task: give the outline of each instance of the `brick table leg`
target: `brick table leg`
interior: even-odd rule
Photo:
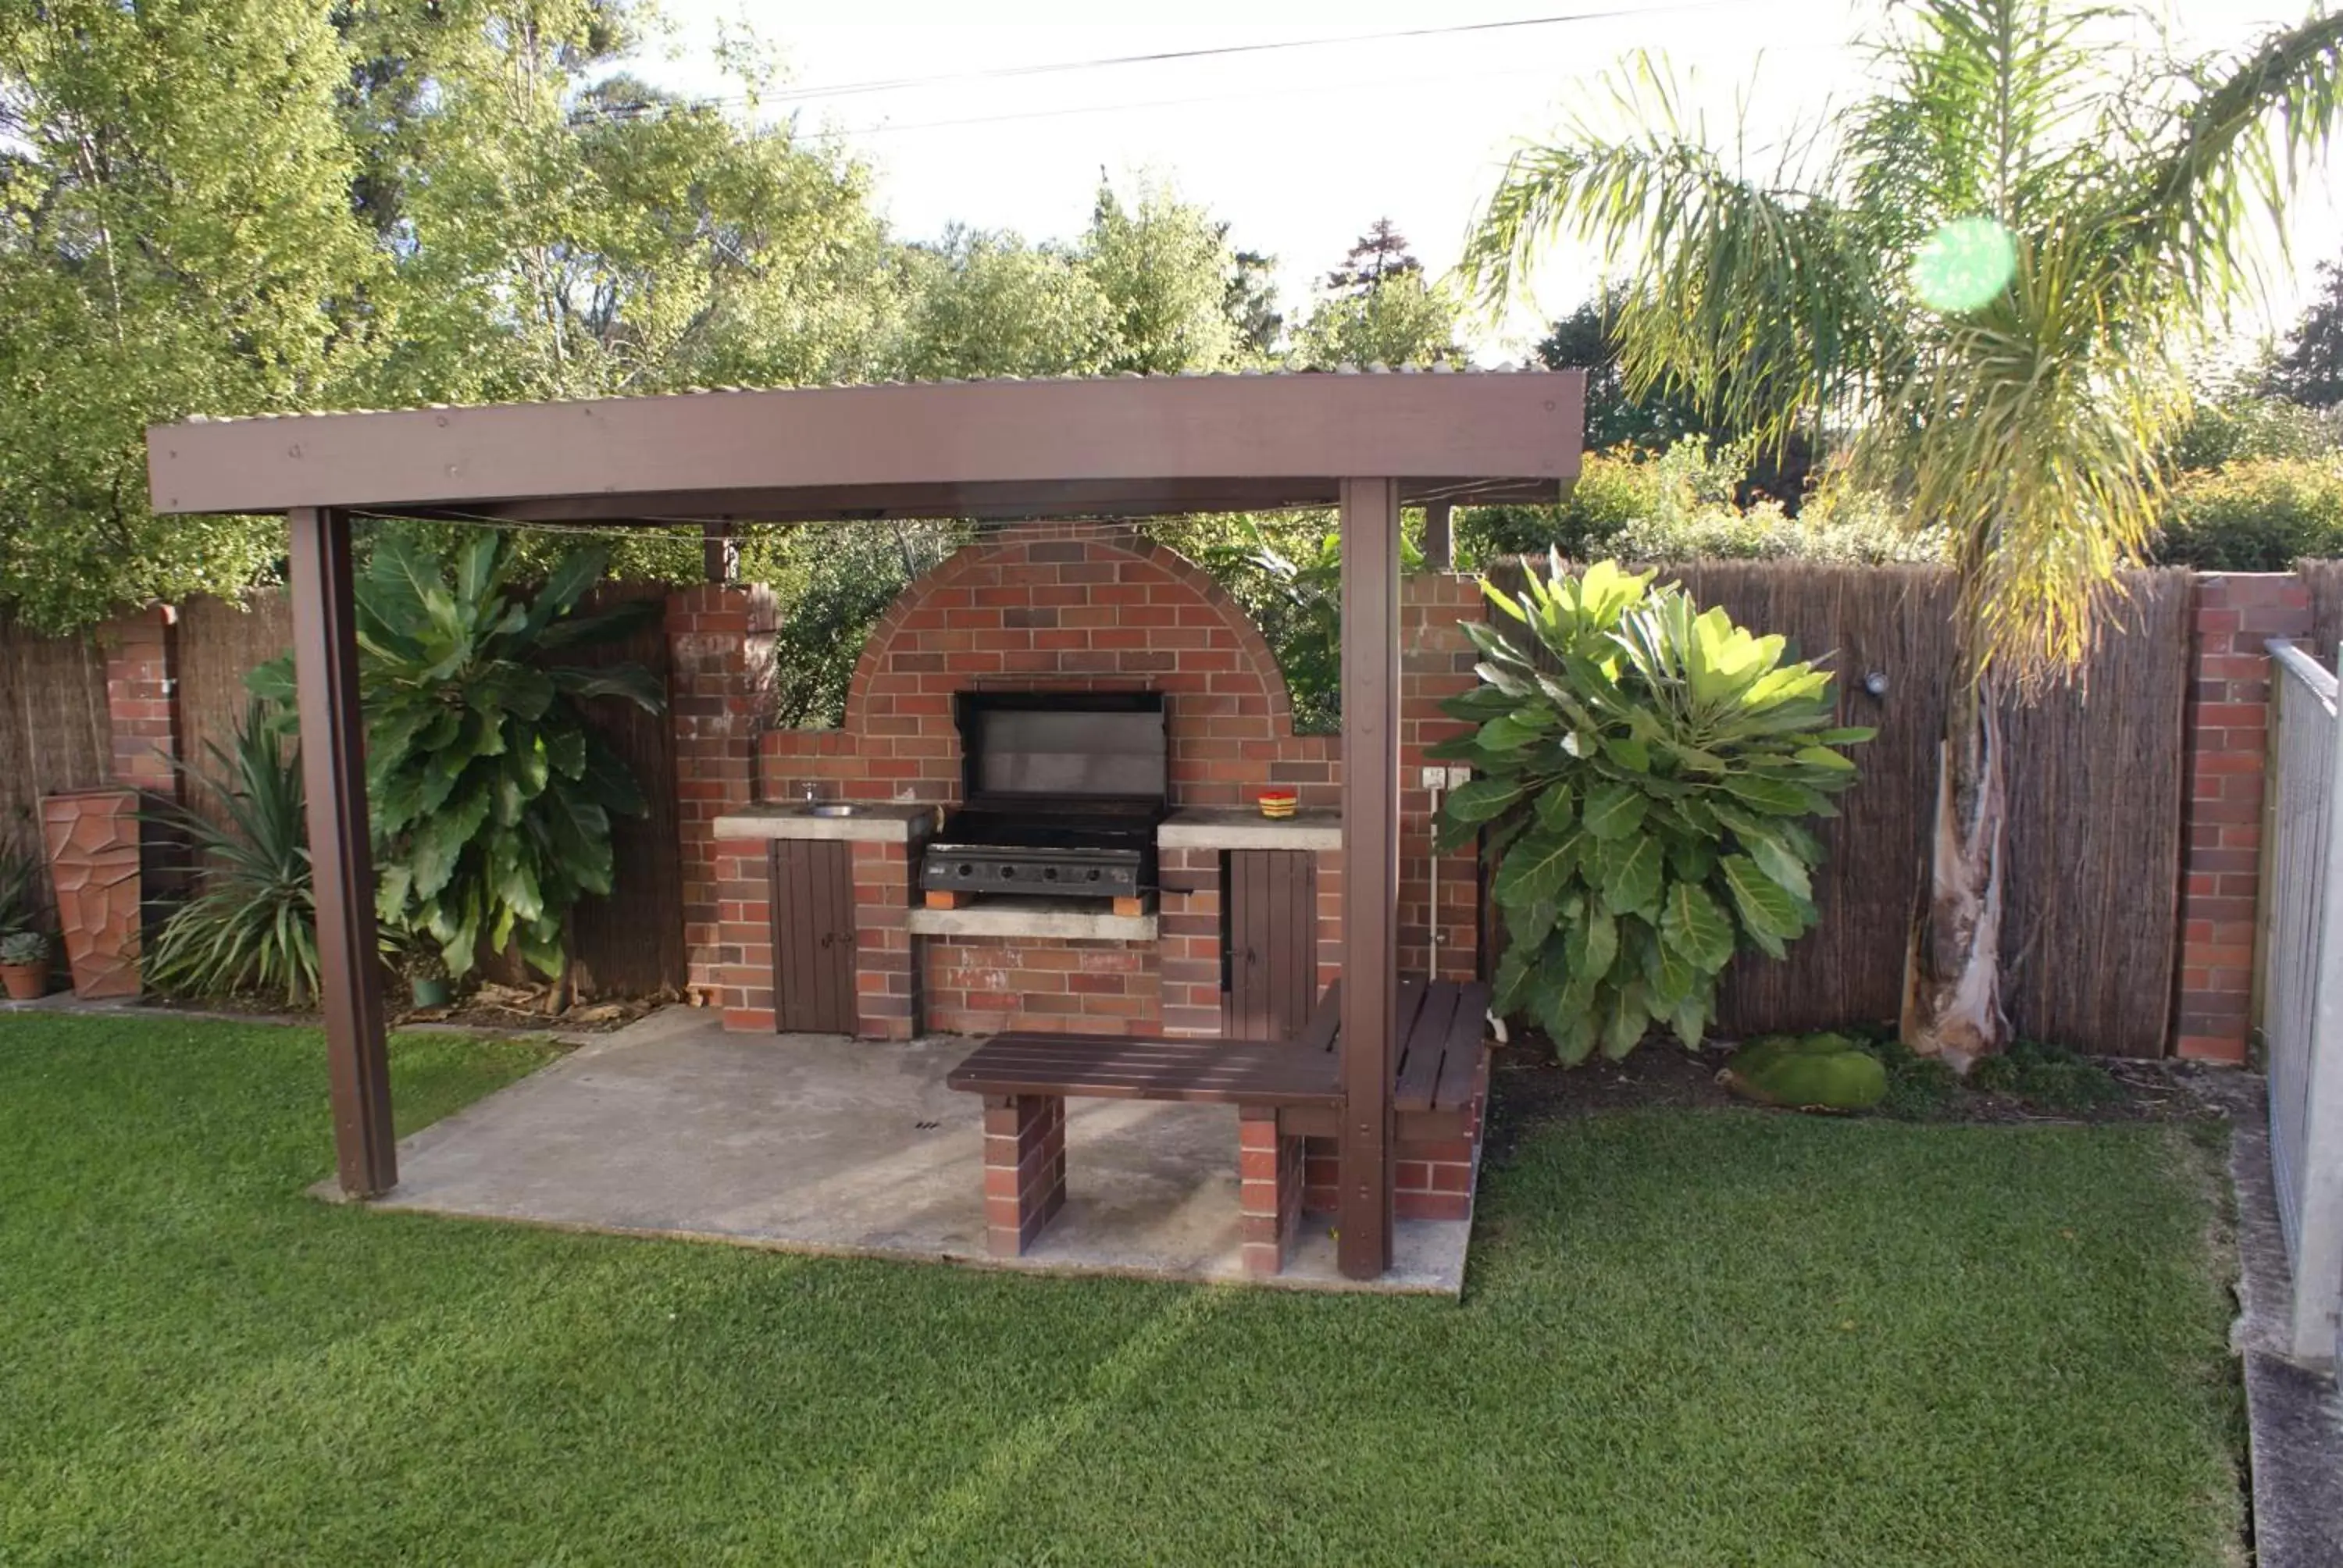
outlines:
[[[1247,1275],[1271,1278],[1282,1271],[1298,1229],[1303,1190],[1303,1139],[1296,1135],[1280,1136],[1275,1107],[1244,1106],[1240,1108],[1240,1164],[1242,1263]]]
[[[1064,1098],[1051,1095],[985,1096],[985,1206],[990,1251],[996,1257],[1021,1256],[1063,1204],[1065,1191]]]

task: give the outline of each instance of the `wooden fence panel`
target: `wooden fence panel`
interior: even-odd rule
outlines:
[[[2050,692],[2032,709],[2011,709],[2005,729],[2011,807],[2004,930],[2005,1002],[2019,1032],[2102,1053],[2157,1055],[2165,1048],[2175,979],[2184,729],[2191,594],[2187,572],[2135,573],[2121,616],[2130,633],[2108,640],[2077,687]],[[1815,879],[1820,921],[1781,964],[1744,958],[1728,973],[1720,995],[1720,1029],[1735,1035],[1896,1019],[1900,1003],[1907,931],[1925,878],[1939,744],[1952,662],[1950,575],[1934,568],[1712,562],[1664,568],[1704,605],[1719,605],[1750,628],[1785,635],[1799,657],[1815,658],[1835,672],[1842,722],[1877,726],[1878,736],[1856,753],[1862,781],[1836,799],[1843,815],[1818,826],[1829,857]],[[1880,698],[1863,690],[1871,673],[1886,678]]]
[[[45,794],[105,786],[112,777],[111,734],[107,712],[105,656],[90,636],[43,637],[0,618],[0,839],[23,851],[38,852],[41,841],[39,800]]]
[[[225,771],[212,755],[213,747],[232,758],[236,728],[246,713],[248,697],[245,680],[251,670],[287,653],[293,645],[290,598],[283,589],[263,589],[234,601],[200,597],[179,608],[176,654],[181,758],[194,772],[186,780],[186,800],[191,809],[217,819],[220,802],[200,779]]]
[[[613,825],[614,894],[582,900],[572,917],[578,985],[588,994],[628,996],[680,995],[687,977],[673,726],[668,713],[649,714],[618,699],[598,699],[585,704],[588,720],[637,780],[649,810],[646,817],[617,819]],[[655,615],[626,641],[577,650],[576,662],[597,667],[633,661],[648,668],[664,691],[670,679],[670,648],[660,616]],[[588,594],[586,608],[646,599],[663,604],[668,589],[656,584],[608,583]]]

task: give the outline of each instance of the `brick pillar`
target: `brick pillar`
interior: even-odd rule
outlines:
[[[678,822],[689,989],[697,1000],[722,1004],[727,979],[722,925],[726,858],[741,873],[743,858],[762,847],[724,846],[722,855],[712,833],[715,819],[753,799],[754,755],[759,722],[769,707],[776,602],[763,588],[711,585],[676,591],[667,600],[666,627],[670,644],[669,710],[674,737]],[[739,888],[753,879],[753,873],[729,879]]]
[[[1442,703],[1475,688],[1477,654],[1463,629],[1464,620],[1482,618],[1485,602],[1473,578],[1452,574],[1419,573],[1403,579],[1400,716],[1401,743],[1401,871],[1398,937],[1401,972],[1461,980],[1475,979],[1478,966],[1477,938],[1478,871],[1470,848],[1441,857],[1436,884],[1433,876],[1431,793],[1421,786],[1426,749],[1470,728],[1443,713]]]
[[[1303,1139],[1297,1135],[1280,1135],[1274,1107],[1243,1106],[1240,1108],[1240,1166],[1242,1265],[1247,1275],[1271,1278],[1282,1273],[1291,1251],[1302,1206],[1304,1166]]]
[[[119,785],[177,799],[181,782],[174,764],[180,752],[175,668],[176,614],[169,606],[157,606],[106,622],[99,635],[106,652],[107,708],[112,741],[111,777]]]
[[[1063,1098],[1052,1095],[987,1096],[985,1100],[985,1159],[984,1194],[989,1249],[998,1258],[1021,1255],[1062,1205],[1065,1194],[1065,1113]]]
[[[920,844],[856,841],[852,846],[856,941],[857,1034],[863,1039],[909,1040],[926,1025],[921,980],[922,941],[909,931],[909,914],[915,899],[914,883]]]
[[[2210,574],[2198,577],[2193,629],[2192,683],[2187,707],[2187,760],[2178,988],[2172,1047],[2181,1057],[2233,1063],[2246,1060],[2252,995],[2268,733],[2268,638],[2306,636],[2311,628],[2307,588],[2294,574]]]
[[[1161,1001],[1162,1029],[1170,1036],[1217,1037],[1222,1030],[1221,851],[1208,849],[1169,849],[1159,851]]]

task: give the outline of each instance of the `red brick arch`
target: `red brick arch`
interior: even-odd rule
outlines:
[[[850,684],[841,731],[774,733],[766,744],[776,794],[796,775],[831,779],[850,797],[951,801],[960,787],[960,759],[951,697],[969,689],[1158,690],[1167,695],[1175,805],[1239,805],[1262,783],[1292,779],[1294,764],[1324,766],[1326,738],[1293,734],[1290,690],[1264,637],[1222,586],[1194,563],[1128,528],[1036,524],[994,533],[964,548],[908,588],[874,627]]]

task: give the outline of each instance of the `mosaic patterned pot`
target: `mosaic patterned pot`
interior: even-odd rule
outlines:
[[[107,789],[46,796],[42,802],[45,838],[65,951],[75,994],[85,999],[134,996],[140,990],[136,960],[142,923],[140,796],[133,789]]]

